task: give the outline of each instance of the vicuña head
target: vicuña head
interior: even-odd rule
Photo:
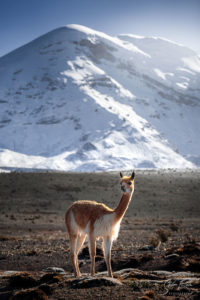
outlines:
[[[88,236],[91,262],[91,275],[93,276],[95,272],[96,239],[100,237],[102,238],[102,245],[109,276],[112,277],[111,260],[111,252],[112,242],[117,239],[121,221],[127,209],[133,193],[134,191],[134,181],[135,173],[133,172],[131,176],[123,176],[121,172],[120,173],[121,178],[120,183],[123,194],[116,208],[112,209],[105,205],[105,204],[94,201],[80,200],[73,203],[66,212],[65,219],[66,226],[69,234],[70,242],[70,252],[75,275],[76,278],[81,276],[78,263],[78,254],[85,240],[86,236]]]

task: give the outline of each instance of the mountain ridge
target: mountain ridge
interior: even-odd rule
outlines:
[[[197,56],[197,64],[193,67],[193,61],[184,62],[185,55],[177,62],[175,53],[171,60],[171,70],[166,69],[170,65],[160,59],[167,54],[155,55],[155,45],[145,53],[145,48],[126,40],[125,34],[123,38],[109,36],[80,25],[69,25],[54,30],[40,37],[0,58],[0,105],[1,109],[0,118],[0,167],[23,167],[83,171],[109,170],[122,168],[127,169],[134,167],[194,167],[199,165],[200,161],[197,142],[199,121],[199,92],[198,83],[200,79],[199,73],[200,63]],[[153,43],[157,42],[156,38]]]

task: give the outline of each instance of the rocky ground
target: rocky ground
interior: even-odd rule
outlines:
[[[199,238],[200,228],[199,218],[200,214],[200,170],[179,171],[175,170],[158,171],[154,170],[136,170],[135,191],[132,201],[122,222],[119,236],[112,249],[112,266],[114,273],[114,279],[108,279],[100,243],[97,244],[96,270],[98,274],[93,278],[89,276],[90,263],[87,242],[79,256],[80,269],[83,275],[81,279],[74,279],[72,272],[72,268],[69,258],[69,242],[64,223],[64,214],[70,204],[77,199],[88,199],[106,203],[110,207],[115,207],[120,199],[121,193],[119,183],[119,174],[115,172],[107,173],[15,173],[0,173],[0,299],[167,299],[200,299],[200,242]]]

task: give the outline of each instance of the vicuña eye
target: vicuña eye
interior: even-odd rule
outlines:
[[[131,185],[132,183],[133,182],[128,182],[128,185]]]

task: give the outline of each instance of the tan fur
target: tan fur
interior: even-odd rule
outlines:
[[[116,222],[120,221],[123,217],[128,207],[130,200],[130,195],[128,193],[124,193],[122,196],[122,197],[118,205],[115,210],[116,220]]]
[[[93,201],[83,200],[79,200],[72,204],[72,205],[68,210],[66,214],[66,215],[70,212],[72,212],[74,216],[76,222],[78,226],[82,229],[84,229],[89,222],[90,225],[90,229],[92,232],[94,222],[102,216],[106,214],[110,214],[114,211],[108,207],[104,204]],[[70,228],[70,224],[68,224],[67,227],[69,229],[73,231],[73,227],[72,229]],[[66,216],[66,220],[68,221],[68,219]]]
[[[66,226],[69,234],[71,249],[71,257],[75,275],[77,278],[81,275],[78,264],[78,260],[77,256],[85,240],[85,237],[88,236],[89,240],[91,263],[91,275],[95,275],[95,266],[96,244],[96,239],[101,236],[103,240],[103,248],[109,276],[112,277],[111,260],[111,249],[113,240],[117,238],[120,225],[120,223],[127,209],[133,193],[134,189],[134,181],[131,176],[129,177],[121,177],[121,184],[125,190],[118,205],[114,210],[105,205],[106,204],[95,202],[97,201],[80,200],[73,203],[66,212],[65,219]]]

